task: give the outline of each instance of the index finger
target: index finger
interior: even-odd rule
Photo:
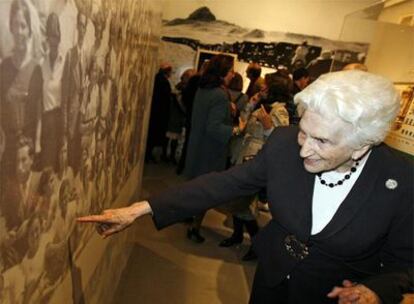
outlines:
[[[105,214],[103,215],[93,215],[81,217],[76,218],[77,222],[93,223],[100,222],[109,222],[107,221],[111,218],[107,215]]]

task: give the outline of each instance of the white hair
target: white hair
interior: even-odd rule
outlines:
[[[305,110],[310,109],[326,117],[337,117],[353,126],[354,130],[353,134],[347,135],[350,145],[356,147],[360,147],[367,144],[373,145],[381,143],[387,134],[399,110],[400,104],[399,100],[400,98],[391,81],[381,76],[358,70],[350,70],[330,73],[323,75],[302,91],[296,95],[294,99],[299,109]]]

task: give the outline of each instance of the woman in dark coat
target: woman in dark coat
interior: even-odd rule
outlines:
[[[223,171],[226,167],[226,160],[228,153],[228,145],[232,135],[240,132],[239,127],[233,128],[230,110],[230,103],[229,96],[225,88],[233,76],[233,58],[225,55],[217,55],[211,59],[201,77],[194,101],[192,113],[191,132],[189,140],[187,154],[184,171],[184,175],[189,179],[214,171]],[[204,238],[199,233],[199,231],[204,214],[202,214],[196,217],[192,225],[187,232],[187,237],[197,242],[203,242]]]

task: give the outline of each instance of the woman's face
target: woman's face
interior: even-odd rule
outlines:
[[[311,173],[316,173],[334,170],[340,172],[345,172],[349,170],[353,163],[353,158],[357,159],[363,155],[360,151],[352,148],[347,141],[347,135],[352,134],[353,130],[352,125],[343,121],[339,118],[333,117],[326,118],[318,113],[308,109],[304,113],[300,123],[300,130],[298,134],[298,142],[301,147],[300,155],[303,159],[303,163],[306,170]]]
[[[29,24],[27,22],[24,16],[24,14],[22,10],[18,10],[14,16],[11,21],[11,32],[14,40],[15,46],[16,49],[25,51],[27,48],[28,41],[31,35],[30,30]]]

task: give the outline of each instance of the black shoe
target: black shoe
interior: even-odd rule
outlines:
[[[219,246],[222,247],[230,247],[236,244],[238,244],[242,243],[242,239],[239,239],[232,237],[225,239],[219,243]]]
[[[203,243],[205,240],[206,239],[202,236],[200,234],[198,230],[193,228],[189,228],[187,231],[187,237],[190,241],[191,240],[196,243]]]
[[[250,247],[248,251],[242,258],[243,261],[249,261],[256,260],[257,258],[257,256],[254,251],[252,247]]]

